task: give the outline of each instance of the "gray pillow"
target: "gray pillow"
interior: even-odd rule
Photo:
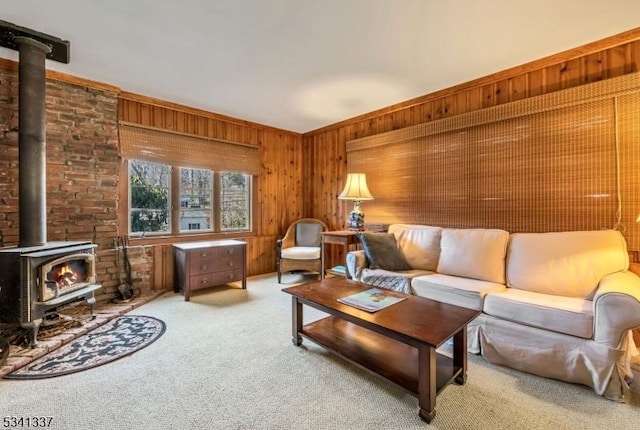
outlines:
[[[374,269],[380,269],[393,271],[404,270],[411,270],[412,268],[407,261],[401,250],[397,246],[396,240],[394,235],[389,233],[359,233],[358,235],[364,251],[369,263],[369,268]]]

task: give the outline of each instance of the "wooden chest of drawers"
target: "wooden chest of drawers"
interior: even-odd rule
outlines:
[[[176,292],[183,289],[185,300],[189,301],[191,291],[224,284],[235,281],[242,280],[242,288],[246,289],[246,243],[238,240],[219,240],[215,241],[209,241],[191,242],[174,244],[174,288]]]

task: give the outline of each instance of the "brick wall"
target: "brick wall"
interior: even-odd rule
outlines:
[[[48,79],[46,91],[47,125],[47,241],[89,240],[97,244],[97,278],[104,288],[97,295],[99,301],[109,300],[118,296],[117,289],[120,282],[122,264],[116,265],[116,253],[114,249],[114,240],[118,233],[119,162],[118,158],[117,93]],[[18,186],[18,137],[16,132],[10,132],[4,139],[0,133],[0,246],[16,245],[19,241]],[[17,71],[0,68],[0,126],[18,127],[18,84]],[[152,257],[150,250],[139,249],[131,252],[136,289],[143,291],[151,289]]]
[[[2,131],[8,128],[17,128],[18,123],[17,112],[18,82],[17,73],[0,69],[0,246],[18,243],[18,234],[19,236],[17,211],[18,203],[17,187],[18,177],[18,156],[17,133],[13,132],[9,133],[5,136]]]

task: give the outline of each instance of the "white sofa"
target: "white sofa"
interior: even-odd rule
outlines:
[[[494,229],[454,229],[420,225],[394,224],[389,229],[409,267],[404,270],[371,269],[364,249],[347,253],[347,267],[352,278],[365,283],[407,292],[431,299],[484,311],[468,327],[469,352],[482,354],[488,361],[537,375],[589,386],[598,394],[617,401],[624,401],[624,393],[632,377],[631,362],[639,357],[630,330],[640,327],[640,277],[628,271],[629,259],[625,240],[618,231],[610,230],[548,233],[515,233]]]

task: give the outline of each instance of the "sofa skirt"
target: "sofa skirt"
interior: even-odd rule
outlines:
[[[540,376],[588,386],[596,393],[614,401],[624,402],[624,393],[633,376],[630,364],[633,355],[638,354],[629,331],[624,337],[619,348],[614,349],[590,339],[586,339],[531,327],[481,314],[468,327],[468,351],[474,353],[481,353],[490,363],[504,366]]]

